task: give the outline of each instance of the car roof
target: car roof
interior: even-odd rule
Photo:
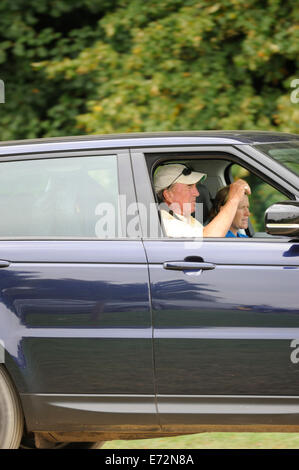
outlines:
[[[144,133],[110,134],[70,136],[33,139],[10,141],[4,141],[0,143],[0,152],[2,155],[20,151],[26,153],[34,151],[73,150],[98,148],[133,147],[140,147],[164,145],[195,145],[199,144],[203,145],[207,144],[220,145],[253,144],[285,142],[295,140],[299,140],[299,135],[295,134],[264,131],[183,131]],[[30,147],[34,145],[34,149]]]

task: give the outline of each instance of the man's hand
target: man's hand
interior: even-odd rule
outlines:
[[[241,179],[236,180],[238,181],[233,182],[230,186],[228,197],[228,200],[232,200],[236,199],[236,200],[240,201],[244,195],[249,195],[251,194],[251,190],[247,182]]]

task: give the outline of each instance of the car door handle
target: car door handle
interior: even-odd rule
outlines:
[[[5,260],[0,260],[0,268],[4,268],[9,266],[10,264],[10,262]]]
[[[171,270],[185,271],[186,270],[210,270],[215,269],[216,266],[212,263],[198,262],[175,261],[174,261],[164,262],[163,267],[164,269]]]

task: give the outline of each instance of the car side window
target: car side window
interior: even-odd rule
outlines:
[[[118,187],[117,155],[92,156],[57,158],[49,158],[1,162],[0,170],[0,237],[24,238],[111,238],[116,229],[115,222],[118,218],[115,213],[117,209]]]
[[[195,211],[194,209],[187,225],[185,218],[177,214],[169,205],[167,206],[161,197],[161,191],[156,194],[156,200],[159,204],[159,213],[165,236],[178,238],[193,237],[203,237],[203,227],[207,226],[219,212],[227,197],[227,192],[224,188],[232,182],[241,179],[247,182],[251,189],[251,195],[241,201],[231,226],[226,235],[220,235],[216,237],[229,238],[238,238],[245,241],[252,237],[272,237],[266,233],[264,219],[266,209],[275,203],[284,201],[290,198],[253,173],[240,165],[223,159],[208,159],[202,158],[198,159],[163,161],[164,168],[171,164],[176,163],[184,165],[196,172],[203,172],[207,174],[207,179],[196,183],[197,194],[193,193],[189,195],[184,195],[184,200],[191,202],[196,195]],[[156,166],[153,173],[153,182],[160,166]],[[207,238],[212,238],[217,235],[211,235]],[[197,225],[199,221],[201,228]]]

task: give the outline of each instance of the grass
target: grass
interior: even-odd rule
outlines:
[[[165,438],[146,439],[136,440],[120,440],[108,441],[103,445],[102,449],[299,449],[299,433],[227,433],[222,433],[205,433]]]

